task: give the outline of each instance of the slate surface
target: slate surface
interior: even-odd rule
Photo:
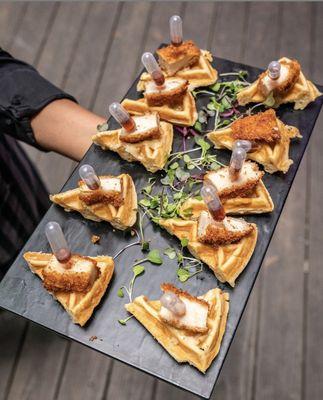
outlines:
[[[114,277],[101,303],[84,329],[74,325],[62,307],[43,289],[41,281],[31,273],[21,255],[27,251],[42,251],[46,252],[50,250],[43,233],[45,224],[51,220],[60,222],[73,252],[93,256],[103,254],[113,255],[124,246],[135,239],[127,233],[113,231],[109,224],[92,222],[84,219],[76,213],[66,213],[61,207],[55,206],[51,207],[0,284],[0,306],[69,338],[205,398],[210,397],[264,257],[287,196],[307,145],[323,102],[322,96],[303,111],[294,111],[290,105],[280,107],[278,114],[285,123],[299,127],[304,139],[292,141],[290,156],[294,162],[287,174],[266,175],[264,181],[274,201],[275,209],[271,214],[245,218],[258,224],[259,233],[258,243],[250,263],[238,279],[234,290],[227,285],[219,284],[211,271],[206,266],[203,272],[184,284],[180,284],[176,276],[176,263],[165,256],[163,266],[146,265],[146,273],[136,281],[133,296],[144,294],[153,299],[159,298],[161,293],[159,287],[162,282],[171,282],[190,291],[193,295],[201,295],[213,287],[220,286],[230,293],[230,308],[228,321],[220,352],[205,376],[187,364],[179,365],[168,354],[134,318],[124,327],[116,321],[127,316],[123,306],[127,301],[126,297],[122,299],[117,296],[117,291],[120,286],[128,284],[132,276],[131,264],[134,260],[144,258],[139,246],[131,247],[116,260]],[[99,174],[111,174],[128,173],[133,177],[138,194],[151,175],[140,165],[123,161],[116,154],[104,151],[93,145],[80,164],[91,163]],[[151,241],[151,248],[158,248],[162,250],[170,246],[178,247],[178,241],[151,223],[145,225],[145,237]],[[219,72],[229,72],[243,69],[249,72],[248,80],[252,81],[261,73],[259,69],[215,57],[214,64]],[[78,173],[76,169],[62,190],[72,189],[77,185]],[[230,153],[224,150],[216,151],[221,162],[228,162]],[[181,138],[175,134],[173,152],[181,149]],[[125,97],[137,98],[136,81]],[[101,236],[100,245],[93,245],[90,240],[92,233]],[[115,121],[110,121],[110,128],[116,127]],[[91,336],[98,336],[96,340],[90,341]]]

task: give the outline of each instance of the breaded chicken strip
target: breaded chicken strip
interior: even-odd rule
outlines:
[[[146,83],[144,96],[146,99],[149,106],[161,106],[166,105],[175,106],[182,102],[184,96],[187,92],[188,86],[188,81],[180,78],[166,78],[163,86],[157,86],[154,81],[149,81]]]
[[[53,256],[43,271],[43,284],[46,289],[53,292],[59,291],[66,292],[85,292],[89,290],[99,275],[100,271],[95,260],[91,259],[91,258],[74,254],[67,263],[60,263],[53,254]]]
[[[226,244],[235,243],[239,241],[244,237],[250,234],[254,229],[253,225],[240,218],[239,219],[230,217],[226,217],[223,222],[218,224],[214,222],[214,221],[210,214],[206,211],[202,211],[200,215],[198,226],[198,240],[202,243],[214,246],[224,245]]]
[[[100,188],[91,191],[83,181],[79,181],[79,187],[81,191],[79,195],[79,199],[87,205],[91,205],[99,203],[105,203],[113,205],[115,207],[120,207],[124,202],[122,194],[122,183],[120,179],[112,176],[100,176]]]
[[[300,65],[297,60],[280,60],[281,67],[280,76],[278,79],[271,79],[269,75],[268,70],[264,72],[259,76],[258,87],[260,91],[263,95],[267,97],[272,91],[274,95],[282,95],[288,93],[292,89],[299,77],[301,69]]]
[[[274,109],[268,109],[270,110],[253,115],[245,117],[236,121],[232,125],[232,134],[234,139],[237,140],[263,141],[265,142],[272,143],[280,140],[281,136],[278,126],[276,115]]]

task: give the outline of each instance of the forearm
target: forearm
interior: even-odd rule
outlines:
[[[96,131],[97,125],[105,122],[105,119],[87,110],[74,102],[67,99],[63,99],[53,101],[45,107],[35,116],[31,120],[31,124],[37,143],[45,149],[60,153],[76,160],[80,160],[88,149],[91,144],[91,137]]]

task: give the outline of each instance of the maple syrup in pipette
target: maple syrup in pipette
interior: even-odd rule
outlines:
[[[133,131],[136,127],[134,119],[133,119],[120,103],[114,102],[109,106],[109,110],[111,114],[122,127],[129,133]]]
[[[179,46],[181,45],[183,41],[182,24],[182,20],[180,16],[175,15],[171,17],[169,21],[170,31],[171,42],[173,46]]]
[[[84,183],[85,183],[90,190],[96,190],[100,188],[100,180],[96,173],[95,172],[92,166],[86,164],[82,166],[81,166],[79,170],[79,174]]]
[[[220,200],[216,190],[213,186],[209,184],[205,184],[201,189],[201,195],[204,201],[207,206],[210,213],[213,219],[218,222],[222,222],[225,218],[225,211],[223,206]]]

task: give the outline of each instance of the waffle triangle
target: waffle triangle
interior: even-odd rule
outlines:
[[[252,152],[247,153],[247,158],[255,161],[264,166],[265,171],[272,173],[279,171],[286,173],[291,165],[293,164],[293,160],[289,159],[289,154],[290,140],[293,138],[301,138],[299,130],[295,127],[286,125],[277,118],[277,124],[282,138],[273,145],[266,143],[261,143],[260,148]],[[215,148],[219,149],[226,148],[232,150],[233,145],[235,140],[232,135],[232,130],[230,126],[225,128],[213,131],[207,134],[208,139],[214,144]]]
[[[302,71],[301,70],[299,76],[293,87],[286,94],[274,96],[274,103],[271,107],[278,108],[281,104],[290,103],[294,103],[294,110],[300,109],[300,110],[304,109],[307,105],[321,95],[322,95],[316,87],[312,82],[306,79]],[[243,89],[238,93],[237,98],[239,104],[243,106],[249,103],[261,103],[266,101],[267,99],[259,89],[259,78],[249,86]],[[289,58],[283,57],[278,61],[291,61]]]
[[[229,307],[229,294],[221,291],[218,287],[209,291],[199,298],[209,302],[209,311],[207,323],[209,328],[207,333],[188,333],[184,330],[173,327],[161,320],[158,313],[161,306],[160,301],[150,301],[144,296],[140,296],[134,299],[132,303],[126,304],[125,308],[141,323],[177,362],[182,363],[187,362],[201,371],[205,373],[220,350],[221,342],[226,328],[226,324]]]
[[[155,172],[163,168],[167,160],[172,148],[173,138],[173,128],[171,124],[164,122],[160,122],[161,138],[151,140],[147,140],[137,143],[126,143],[121,141],[119,137],[122,129],[119,129],[110,131],[100,132],[92,137],[93,142],[102,147],[103,149],[117,152],[122,158],[130,162],[137,161],[144,165],[147,170],[151,172]]]
[[[250,196],[240,197],[239,196],[222,200],[222,204],[227,215],[258,214],[272,212],[274,208],[274,205],[270,195],[265,186],[261,179]],[[182,206],[180,210],[180,216],[184,219],[198,219],[201,211],[208,210],[203,200],[192,199],[188,199]]]
[[[189,90],[191,91],[199,87],[208,86],[213,84],[217,81],[218,77],[217,70],[212,67],[211,63],[213,58],[210,52],[206,50],[201,50],[201,54],[198,63],[190,67],[185,68],[179,71],[173,76],[181,78],[187,80],[189,83]],[[148,73],[144,72],[140,77],[137,86],[137,91],[143,91],[145,88],[145,82],[149,81],[151,78]],[[166,77],[171,76],[164,72]]]
[[[173,124],[185,126],[193,126],[196,121],[198,117],[194,98],[190,92],[187,92],[184,96],[182,106],[174,108],[168,105],[158,106],[148,106],[147,102],[145,98],[137,99],[139,100],[124,99],[122,103],[123,107],[132,115],[142,115],[148,112],[157,112],[162,120],[169,122]]]
[[[99,203],[91,205],[90,206],[81,201],[79,196],[81,192],[80,188],[73,189],[58,194],[50,195],[50,200],[55,203],[63,207],[67,211],[76,211],[82,214],[84,218],[96,221],[107,221],[114,227],[117,229],[124,230],[131,226],[136,222],[137,210],[137,196],[134,184],[132,178],[127,174],[122,174],[117,177],[122,181],[122,196],[125,202],[119,207],[115,207],[111,204],[103,203]]]
[[[185,220],[178,217],[173,219],[160,219],[159,224],[171,234],[175,236],[179,239],[188,239],[188,249],[192,255],[206,264],[214,273],[217,279],[222,282],[228,282],[233,288],[237,278],[247,265],[252,255],[256,245],[258,232],[256,224],[252,224],[253,229],[250,235],[244,237],[238,242],[215,247],[201,243],[197,238],[198,226],[198,221],[193,219]],[[193,213],[197,212],[193,208]]]
[[[95,260],[100,271],[100,275],[95,281],[91,289],[87,293],[73,292],[49,292],[63,307],[71,317],[74,323],[83,326],[90,318],[95,308],[100,302],[105,292],[112,277],[114,269],[114,263],[111,257],[105,256],[99,256],[95,257],[89,257]],[[42,272],[53,255],[48,253],[32,252],[26,252],[23,257],[27,262],[32,272],[36,274],[41,279],[43,279]]]

